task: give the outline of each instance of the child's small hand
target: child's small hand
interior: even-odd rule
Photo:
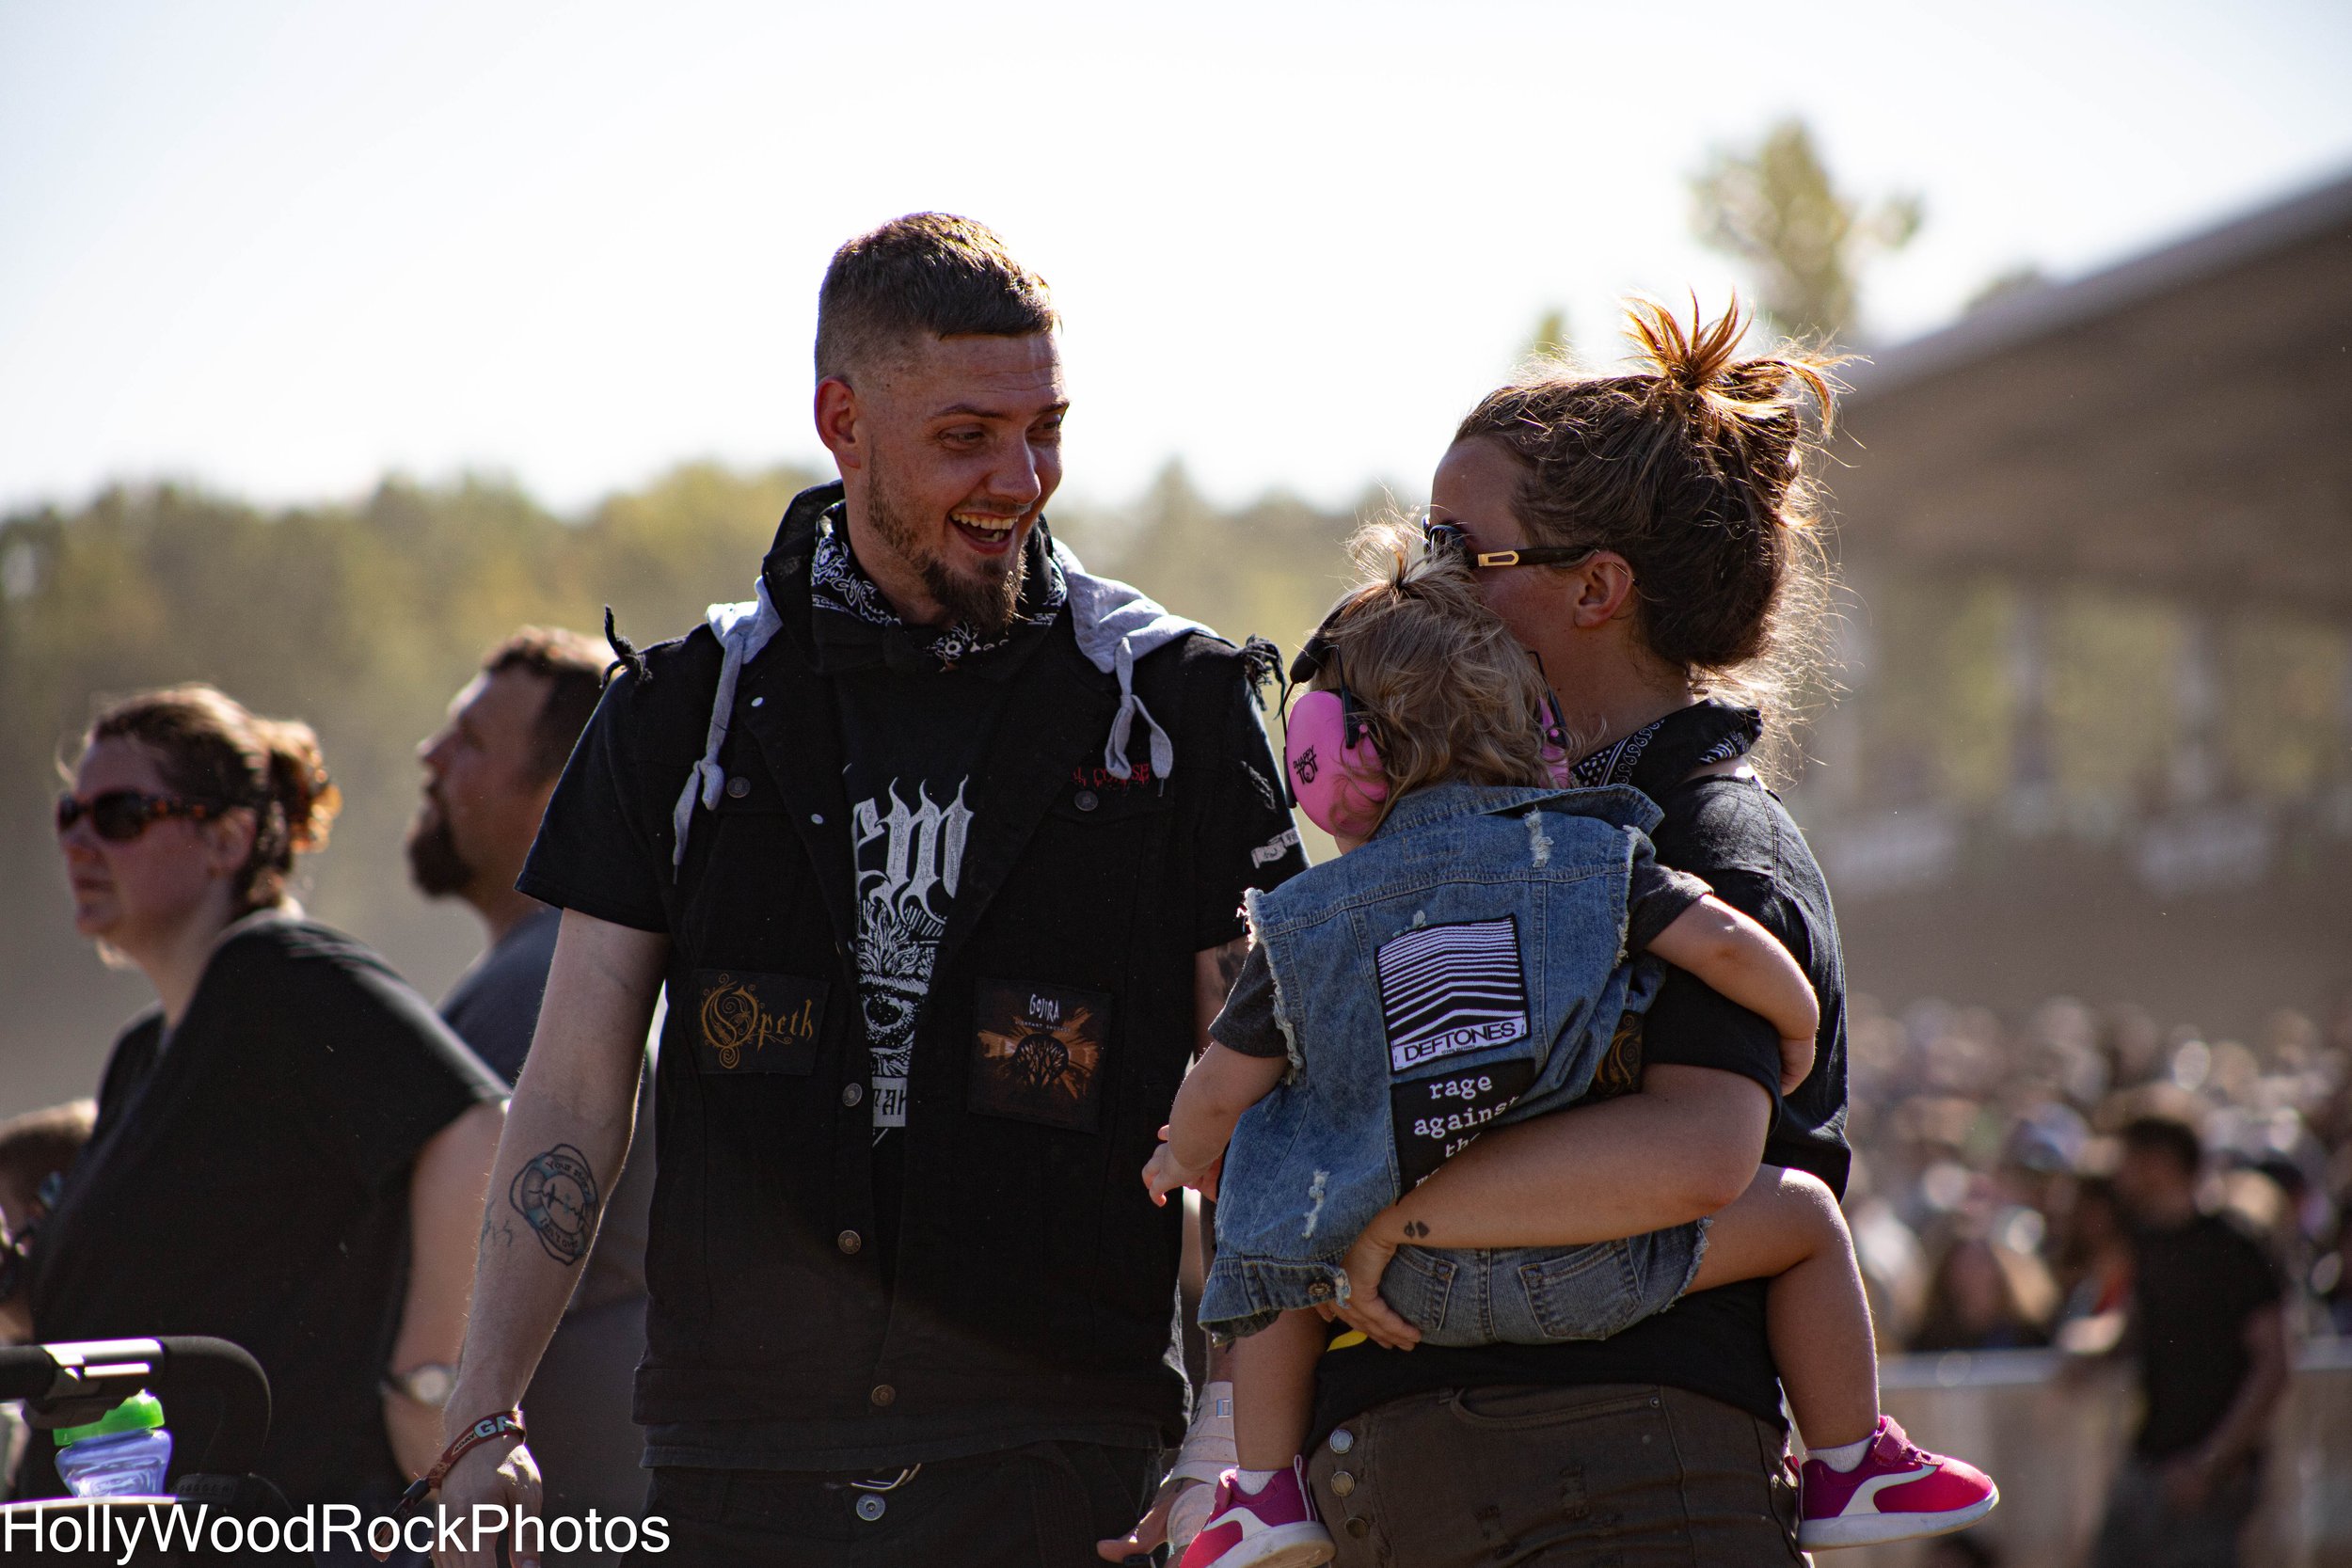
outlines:
[[[1809,1074],[1816,1059],[1816,1043],[1812,1037],[1800,1038],[1783,1037],[1780,1042],[1781,1059],[1781,1093],[1786,1095],[1793,1091]]]
[[[1221,1173],[1222,1154],[1203,1166],[1187,1167],[1178,1160],[1168,1140],[1170,1129],[1164,1124],[1159,1130],[1160,1144],[1142,1172],[1142,1179],[1155,1204],[1164,1206],[1169,1194],[1183,1187],[1193,1187],[1213,1202],[1216,1198],[1218,1177]]]

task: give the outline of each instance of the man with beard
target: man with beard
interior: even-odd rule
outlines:
[[[522,1075],[556,942],[562,914],[514,886],[563,767],[597,704],[605,661],[596,644],[570,630],[524,627],[489,651],[476,677],[451,701],[448,722],[417,749],[426,777],[405,846],[413,882],[428,898],[455,897],[471,906],[485,926],[489,945],[453,988],[439,1007],[444,1020],[510,1086]],[[602,1234],[525,1397],[542,1433],[537,1441],[553,1513],[635,1515],[644,1507],[643,1434],[630,1417],[630,1379],[644,1345],[644,1235],[651,1187],[650,1161],[631,1162],[609,1204]],[[445,1406],[455,1373],[447,1367],[426,1367],[407,1375],[400,1393],[437,1407]],[[611,1553],[558,1553],[558,1560],[581,1567],[611,1560]]]
[[[510,1085],[519,1077],[535,1023],[561,913],[514,887],[557,780],[599,696],[604,660],[596,644],[570,630],[524,627],[489,651],[477,676],[452,700],[447,723],[417,749],[426,775],[405,844],[412,882],[427,898],[457,897],[472,907],[485,927],[489,944],[440,1006],[443,1018]]]
[[[645,1544],[697,1563],[941,1563],[998,1568],[1117,1560],[1184,1428],[1185,1386],[1171,1336],[1182,1216],[1152,1205],[1136,1175],[1244,951],[1240,896],[1303,865],[1253,699],[1253,657],[1081,565],[1045,529],[1067,402],[1046,288],[977,222],[928,213],[896,220],[841,247],[820,289],[815,421],[842,478],[795,499],[745,604],[713,607],[705,628],[626,659],[555,793],[519,887],[565,911],[537,1037],[493,1180],[463,1373],[445,1428],[461,1451],[440,1487],[445,1507],[539,1507],[535,1463],[507,1420],[632,1132],[627,1089],[636,1036],[665,985],[647,1352],[636,1387],[655,1474]]]

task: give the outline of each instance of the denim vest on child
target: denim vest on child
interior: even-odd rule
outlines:
[[[1629,874],[1637,845],[1661,814],[1645,795],[1624,785],[1597,789],[1504,788],[1445,783],[1403,797],[1367,843],[1270,891],[1248,895],[1250,922],[1275,977],[1275,1012],[1290,1050],[1288,1079],[1241,1118],[1224,1162],[1216,1211],[1216,1255],[1204,1290],[1200,1322],[1220,1339],[1257,1331],[1281,1311],[1347,1299],[1343,1256],[1368,1221],[1486,1128],[1560,1109],[1585,1093],[1625,1012],[1645,1006],[1657,984],[1656,961],[1625,959]]]

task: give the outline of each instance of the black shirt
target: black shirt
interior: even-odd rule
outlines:
[[[2285,1290],[2279,1266],[2260,1243],[2226,1216],[2202,1213],[2185,1227],[2167,1230],[2142,1230],[2135,1236],[2134,1326],[2146,1408],[2136,1449],[2149,1459],[2162,1459],[2194,1449],[2218,1427],[2249,1370],[2245,1326],[2253,1313],[2281,1302]]]
[[[833,592],[813,599],[811,627],[818,668],[833,678],[856,882],[858,992],[871,1068],[867,1099],[875,1135],[876,1240],[885,1285],[893,1278],[904,1175],[902,1138],[917,1021],[930,988],[939,946],[954,904],[974,824],[975,784],[1004,708],[1010,679],[1041,643],[1053,616],[1018,618],[1003,636],[967,652],[973,634],[961,626],[941,634],[899,623],[850,550],[838,511],[830,514]],[[1031,617],[1060,599],[1038,592],[1046,559],[1044,535],[1031,531],[1025,577]],[[939,657],[943,640],[955,657]]]
[[[1645,1064],[1672,1063],[1730,1071],[1758,1084],[1773,1098],[1778,1112],[1765,1149],[1765,1162],[1810,1171],[1842,1193],[1851,1158],[1843,1135],[1846,1098],[1844,978],[1834,911],[1811,850],[1776,797],[1752,779],[1689,773],[1706,761],[1739,752],[1755,732],[1754,712],[1707,701],[1667,716],[1646,735],[1625,776],[1581,782],[1629,782],[1651,796],[1665,815],[1649,835],[1661,863],[1702,878],[1720,899],[1755,918],[1787,946],[1813,985],[1821,1011],[1815,1066],[1807,1079],[1784,1101],[1778,1092],[1780,1044],[1772,1025],[1671,966],[1653,1004],[1636,1029],[1624,1030],[1593,1098],[1630,1090]],[[1746,1281],[1690,1296],[1609,1339],[1538,1346],[1502,1344],[1459,1349],[1423,1345],[1403,1354],[1359,1341],[1326,1353],[1318,1367],[1315,1435],[1371,1406],[1426,1390],[1510,1385],[1656,1384],[1696,1392],[1779,1425],[1783,1420],[1776,1374],[1765,1335],[1764,1281]]]
[[[380,1389],[405,1300],[410,1174],[420,1148],[471,1105],[503,1099],[504,1087],[375,954],[346,936],[303,919],[262,916],[230,931],[213,954],[183,1019],[166,1042],[160,1014],[144,1016],[119,1037],[103,1073],[95,1130],[39,1241],[30,1298],[38,1334],[50,1340],[203,1333],[233,1340],[256,1356],[269,1376],[274,1412],[260,1469],[296,1503],[351,1500],[370,1484],[401,1484],[384,1428]],[[34,1444],[23,1495],[57,1495],[47,1444]]]

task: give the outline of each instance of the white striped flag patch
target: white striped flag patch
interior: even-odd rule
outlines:
[[[1515,918],[1418,927],[1382,943],[1375,955],[1387,1037],[1394,1071],[1400,1071],[1450,1055],[1511,1044],[1529,1034],[1525,986]]]

